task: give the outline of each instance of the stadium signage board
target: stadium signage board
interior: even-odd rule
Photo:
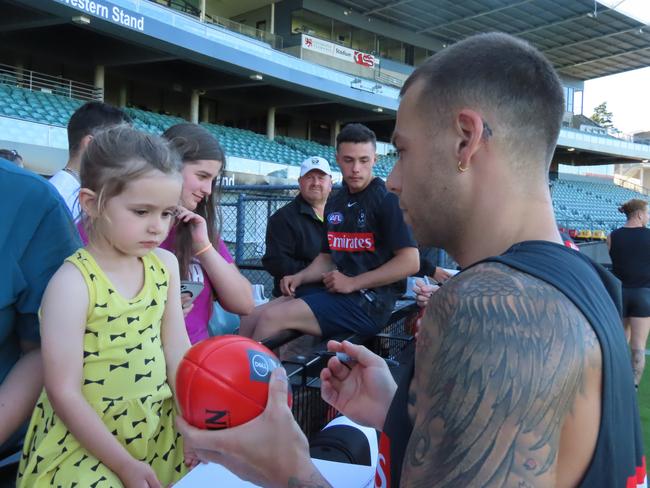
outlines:
[[[123,26],[128,27],[141,32],[145,32],[145,20],[143,15],[133,13],[116,5],[97,0],[56,0],[57,2],[77,9],[83,12],[113,23]]]
[[[379,64],[379,58],[370,54],[358,51],[327,41],[308,35],[302,34],[302,48],[343,60],[368,68],[373,68]]]

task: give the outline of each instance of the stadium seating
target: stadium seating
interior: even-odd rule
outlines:
[[[325,158],[332,164],[335,160],[335,148],[331,146],[326,146],[313,141],[283,136],[278,136],[274,139],[280,143],[290,147],[306,155],[305,157],[314,156],[319,156]]]
[[[280,143],[284,144],[305,154],[307,156],[319,156],[328,160],[330,164],[334,164],[335,158],[335,148],[332,146],[326,146],[313,141],[283,136],[277,136],[275,140]],[[375,169],[375,174],[383,178],[387,177],[395,162],[395,157],[386,155],[379,155]]]
[[[313,155],[325,157],[332,164],[335,160],[335,149],[331,146],[325,146],[312,141],[280,136],[271,142],[265,135],[246,130],[206,123],[201,124],[217,137],[228,155],[250,159],[274,162],[297,166],[306,158]],[[84,102],[79,100],[52,93],[33,91],[9,84],[11,80],[1,79],[0,84],[0,116],[11,117],[65,128],[72,113]],[[161,134],[172,125],[186,121],[180,117],[155,113],[137,108],[125,108],[126,112],[130,115],[136,128],[154,134]],[[394,157],[380,155],[376,169],[378,175],[385,178],[394,164]]]
[[[39,91],[32,91],[15,86],[0,83],[0,116],[17,118],[45,124],[65,127],[71,114],[84,102],[56,94]]]
[[[595,182],[560,178],[553,182],[552,190],[553,204],[558,224],[568,230],[575,230],[577,239],[604,239],[609,232],[625,223],[625,216],[617,211],[620,205],[629,199],[636,198],[647,200],[648,196],[607,182]]]
[[[200,124],[217,137],[227,154],[234,156],[256,160],[268,161],[297,166],[309,155],[288,145],[279,143],[279,141],[271,141],[264,135],[247,130],[205,123]]]
[[[554,208],[558,224],[577,239],[604,239],[609,231],[625,223],[625,217],[617,211],[618,205],[632,198],[646,198],[645,195],[609,183],[569,178],[561,178],[554,181],[552,191]],[[227,155],[297,166],[306,158],[314,155],[324,157],[333,165],[335,161],[335,148],[307,140],[278,135],[272,142],[264,135],[247,130],[202,122],[204,127],[218,138]],[[65,128],[72,113],[85,102],[61,94],[30,90],[14,85],[15,81],[2,78],[0,82],[0,116],[16,118]],[[169,126],[186,121],[180,117],[156,113],[136,108],[126,108],[127,113],[133,118],[135,128],[151,133],[162,134]],[[379,155],[374,173],[383,178],[387,177],[395,163],[395,157],[390,155]]]
[[[387,178],[396,162],[396,158],[394,156],[386,155],[379,155],[377,159],[377,163],[375,167],[375,174],[385,179]]]
[[[158,114],[140,109],[134,108],[126,108],[125,110],[133,120],[134,127],[143,131],[160,135],[168,128],[179,123],[186,122],[184,118],[168,115]]]
[[[9,84],[11,80],[1,79],[0,84],[0,116],[10,117],[55,126],[66,127],[71,115],[84,101],[41,91],[33,91]],[[292,148],[288,145],[269,140],[263,135],[246,130],[210,124],[201,124],[219,139],[228,155],[251,159],[275,162],[292,165],[299,165],[309,154]],[[132,117],[134,126],[143,131],[159,135],[172,125],[187,121],[180,117],[155,113],[136,108],[125,108],[126,112]]]

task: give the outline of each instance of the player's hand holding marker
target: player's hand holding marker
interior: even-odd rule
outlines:
[[[414,287],[413,285],[413,290],[416,296],[416,302],[419,307],[424,308],[427,306],[429,300],[433,294],[435,292],[441,287],[436,284],[432,284],[426,276],[422,279],[416,279]]]
[[[382,429],[390,405],[397,389],[397,385],[393,379],[385,360],[363,346],[355,345],[347,341],[340,342],[330,340],[327,345],[330,352],[343,353],[347,356],[345,363],[340,360],[345,356],[339,354],[329,359],[327,366],[321,372],[321,395],[324,400],[352,420],[360,424],[373,427],[378,430]]]

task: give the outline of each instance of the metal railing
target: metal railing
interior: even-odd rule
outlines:
[[[103,100],[103,90],[93,85],[29,70],[25,70],[20,68],[4,64],[0,64],[0,83],[2,84],[20,87],[32,91],[43,92],[75,99],[86,100]]]
[[[222,217],[221,234],[242,273],[252,283],[264,285],[265,295],[269,298],[273,288],[273,278],[262,266],[261,259],[265,251],[265,242],[266,228],[269,217],[279,209],[291,201],[297,194],[300,189],[296,186],[241,186],[224,186],[221,197],[221,213]]]
[[[268,44],[275,49],[281,50],[283,46],[283,38],[280,36],[218,16],[206,13],[202,17],[200,8],[199,8],[185,0],[149,0],[155,3],[166,6],[173,9],[197,18],[197,19],[226,29],[261,41]]]
[[[205,21],[214,25],[216,25],[252,38],[259,40],[268,44],[276,50],[281,50],[283,46],[283,37],[243,24],[228,19],[213,15],[205,14]]]
[[[615,175],[613,181],[615,185],[620,186],[624,188],[629,189],[647,196],[650,195],[650,190],[644,187],[631,182],[626,178],[619,175]]]
[[[184,13],[194,16],[199,17],[201,12],[199,8],[185,0],[150,0],[155,3],[166,6]]]
[[[271,215],[291,201],[299,193],[299,186],[237,185],[224,187],[221,194],[222,236],[225,242],[232,243],[233,256],[238,266],[253,265],[260,264],[265,250],[264,244],[267,221]]]
[[[380,83],[400,88],[404,85],[404,80],[398,78],[381,72],[381,68],[374,71],[374,80]]]

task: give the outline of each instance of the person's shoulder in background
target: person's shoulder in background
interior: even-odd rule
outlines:
[[[3,223],[0,233],[0,244],[6,240],[2,236],[10,232],[13,245],[19,248],[27,246],[37,232],[49,234],[50,242],[50,247],[62,247],[71,254],[81,243],[69,210],[65,202],[57,190],[44,178],[33,172],[19,167],[3,159],[0,159],[0,219]]]
[[[2,176],[0,179],[0,199],[10,199],[14,204],[18,204],[22,202],[38,202],[40,208],[51,208],[51,206],[60,203],[66,205],[56,188],[41,176],[29,170],[20,167],[4,159],[0,159],[0,173]]]

